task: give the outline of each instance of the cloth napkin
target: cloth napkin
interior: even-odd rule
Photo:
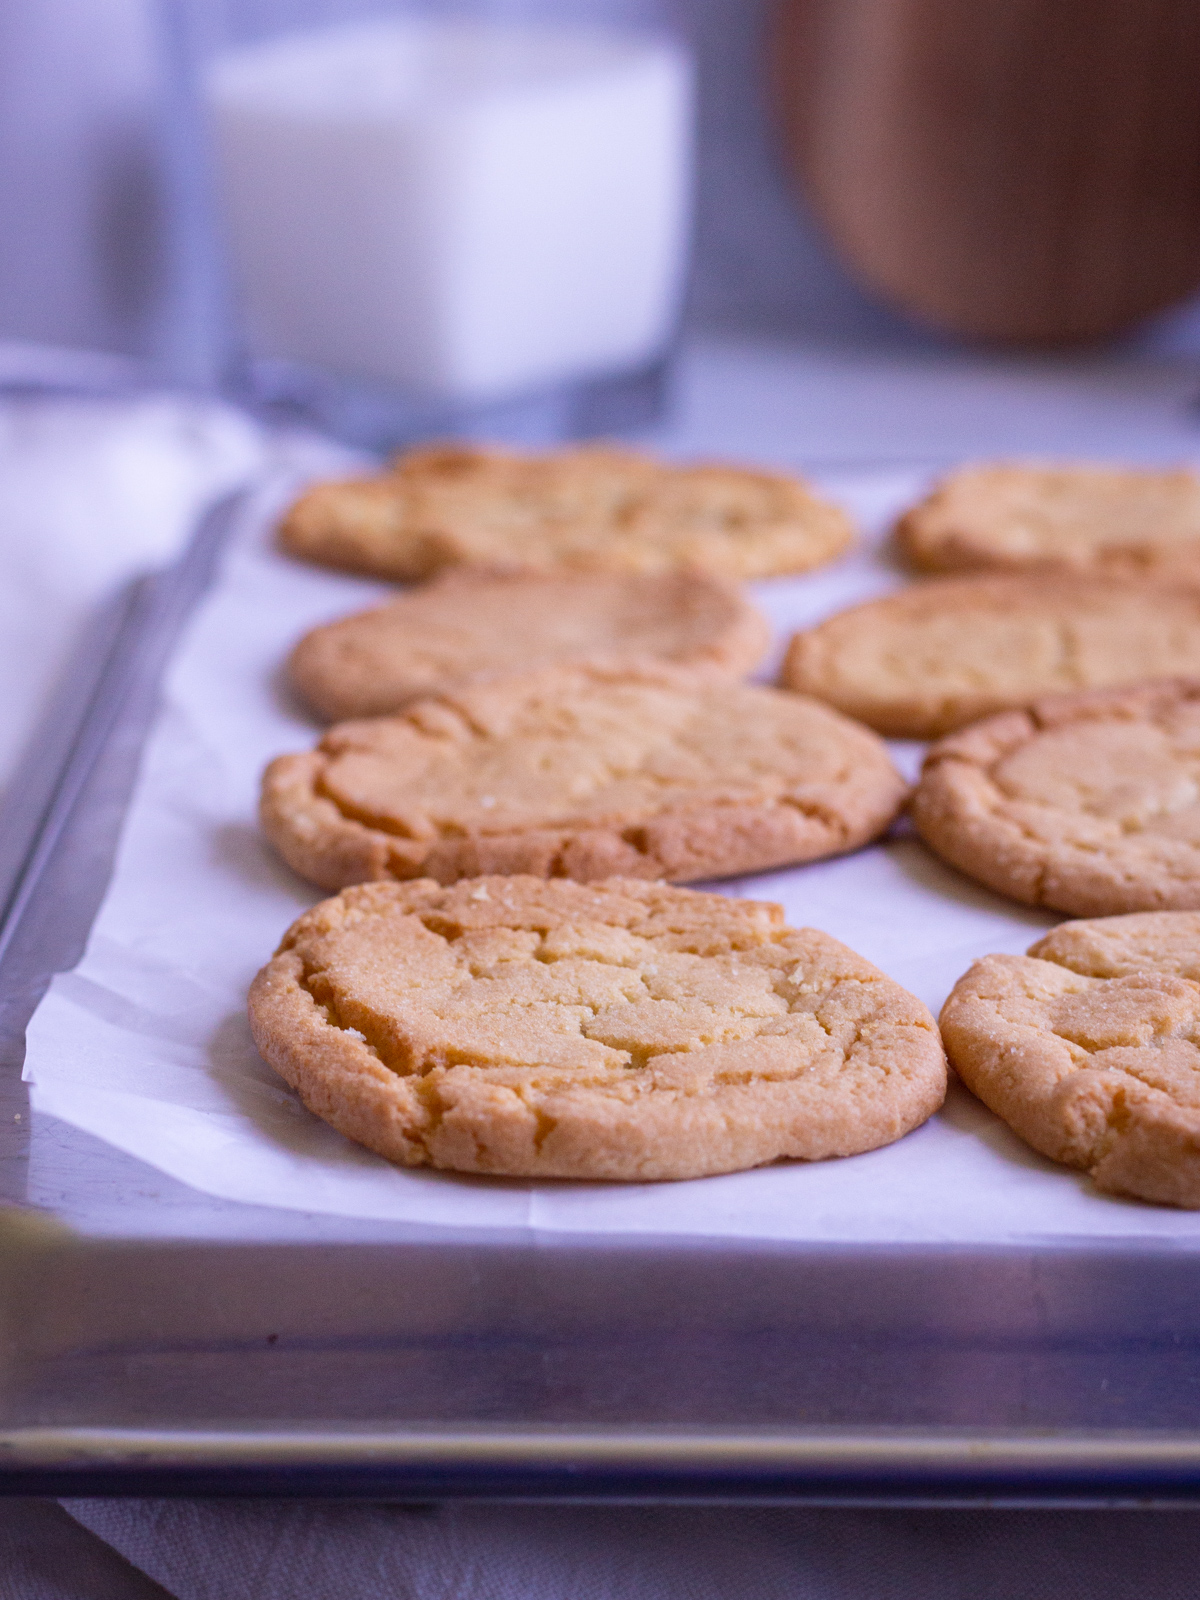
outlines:
[[[232,407],[205,398],[140,388],[129,362],[0,343],[0,793],[29,745],[91,618],[132,578],[177,560],[203,511],[223,494],[268,472],[335,473],[361,461],[357,454],[302,430],[267,429]]]
[[[32,735],[91,615],[133,575],[166,565],[178,555],[203,505],[263,467],[267,449],[258,428],[225,407],[164,394],[128,398],[94,395],[5,395],[0,391],[0,789],[6,784]]]
[[[1200,1511],[874,1510],[702,1507],[444,1505],[429,1507],[234,1501],[74,1500],[0,1503],[0,1552],[6,1600],[402,1600],[1194,1600],[1200,1552]]]

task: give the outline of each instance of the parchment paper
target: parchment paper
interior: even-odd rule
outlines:
[[[269,547],[273,505],[265,499],[193,622],[167,677],[164,706],[148,745],[110,888],[82,963],[55,980],[31,1023],[25,1072],[34,1110],[54,1115],[210,1195],[303,1211],[446,1226],[519,1227],[612,1234],[663,1233],[781,1240],[1002,1242],[1029,1238],[1148,1235],[1188,1240],[1200,1237],[1200,1216],[1098,1195],[1086,1179],[1035,1156],[961,1087],[955,1087],[943,1112],[896,1145],[858,1157],[661,1185],[539,1184],[400,1170],[350,1143],[307,1112],[256,1055],[244,1016],[246,987],[296,915],[320,896],[275,859],[254,826],[259,773],[272,755],[312,744],[318,730],[289,699],[279,669],[288,648],[306,628],[381,598],[385,589],[287,561]],[[981,954],[1022,951],[1057,919],[1002,900],[944,867],[914,838],[901,835],[847,858],[719,885],[721,892],[779,900],[794,924],[816,926],[842,939],[937,1009],[957,977]],[[918,474],[892,473],[830,479],[825,487],[857,515],[869,535],[859,553],[823,572],[754,586],[783,643],[790,630],[905,581],[875,548],[890,517],[922,487]],[[897,745],[899,762],[914,773],[920,749]]]

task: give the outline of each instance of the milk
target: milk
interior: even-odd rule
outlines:
[[[218,57],[207,78],[221,209],[250,355],[310,365],[437,400],[479,401],[578,377],[636,369],[662,352],[677,314],[683,285],[690,204],[692,74],[687,56],[665,37],[627,30],[412,19],[295,34]]]

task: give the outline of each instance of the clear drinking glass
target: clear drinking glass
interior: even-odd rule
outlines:
[[[685,288],[691,215],[693,90],[692,59],[662,0],[164,0],[178,89],[177,166],[208,364],[226,391],[250,405],[282,407],[348,439],[379,447],[449,431],[549,437],[616,429],[656,410]]]

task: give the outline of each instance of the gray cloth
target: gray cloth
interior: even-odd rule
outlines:
[[[166,1592],[136,1569],[106,1543],[92,1535],[52,1500],[0,1499],[0,1592],[6,1600],[167,1600]]]
[[[179,1600],[522,1600],[887,1600],[1194,1600],[1200,1563],[1200,1514],[1191,1511],[859,1510],[718,1507],[584,1507],[448,1504],[434,1508],[293,1502],[124,1500],[66,1500],[72,1524],[51,1504],[8,1502],[5,1600],[148,1600],[165,1592]],[[17,1527],[22,1517],[34,1519],[23,1544]],[[126,1560],[150,1576],[151,1584],[123,1565]]]

